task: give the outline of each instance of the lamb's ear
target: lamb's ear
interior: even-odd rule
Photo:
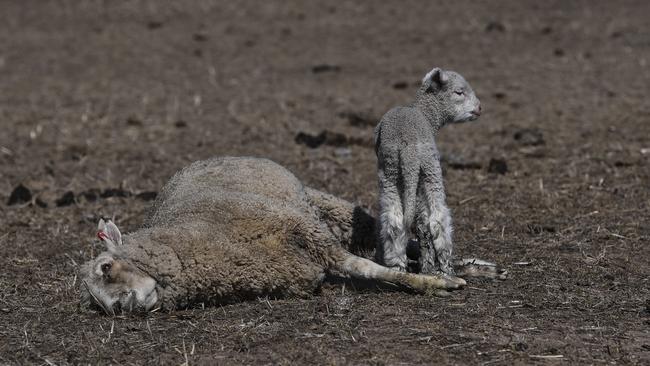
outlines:
[[[109,220],[107,224],[103,219],[100,219],[98,226],[98,231],[97,235],[99,239],[103,241],[107,247],[108,251],[114,252],[117,246],[122,245],[122,241],[121,234],[119,230],[115,224]]]
[[[427,89],[439,88],[448,81],[448,77],[442,69],[438,68],[435,68],[428,72],[422,80],[422,85]]]

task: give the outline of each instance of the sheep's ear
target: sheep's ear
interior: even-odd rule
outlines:
[[[441,87],[444,84],[448,82],[448,77],[442,69],[438,68],[435,68],[428,72],[422,80],[422,85],[427,89],[432,89]]]
[[[99,239],[103,241],[109,251],[114,252],[117,246],[122,245],[122,239],[121,234],[119,230],[115,224],[109,220],[107,224],[103,219],[100,219],[98,226],[98,231],[97,235]]]

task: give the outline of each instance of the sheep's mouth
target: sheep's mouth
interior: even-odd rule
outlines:
[[[110,316],[123,315],[135,313],[141,313],[158,310],[160,302],[161,296],[159,296],[157,287],[152,289],[144,298],[144,300],[139,300],[136,291],[134,290],[122,293],[116,300],[109,303],[106,301],[102,301],[102,297],[94,291],[92,287],[86,281],[82,281],[89,296],[89,304],[91,308],[96,307],[102,310],[106,315]]]

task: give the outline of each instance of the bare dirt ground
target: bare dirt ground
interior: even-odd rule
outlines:
[[[2,1],[0,14],[0,364],[397,364],[650,364],[650,102],[650,1],[443,1],[252,2],[62,1]],[[496,261],[508,269],[512,277],[504,282],[479,281],[445,299],[337,284],[328,285],[311,299],[272,299],[221,307],[113,318],[79,307],[76,267],[101,249],[93,239],[98,217],[113,217],[127,232],[138,227],[154,193],[178,169],[192,161],[216,155],[248,155],[268,157],[288,167],[306,183],[376,210],[377,193],[372,128],[389,107],[410,102],[421,76],[435,65],[464,73],[483,102],[484,115],[475,123],[446,127],[437,140],[444,155],[449,206],[453,209],[457,253]]]

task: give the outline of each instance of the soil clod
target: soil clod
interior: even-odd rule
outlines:
[[[397,90],[402,90],[407,88],[409,84],[407,82],[403,81],[398,81],[393,84],[392,87]]]
[[[537,128],[526,128],[518,130],[514,133],[513,138],[517,141],[522,145],[527,146],[533,146],[544,145],[545,141],[543,137],[543,133]]]
[[[75,203],[75,197],[73,192],[71,191],[67,191],[64,195],[57,199],[55,203],[57,207],[62,207],[70,205]]]
[[[441,163],[445,165],[450,169],[459,170],[476,170],[481,169],[482,165],[478,162],[465,160],[464,158],[458,155],[452,154],[446,154],[441,157]]]
[[[21,184],[15,187],[11,194],[7,203],[8,205],[12,205],[30,202],[32,198],[32,193],[28,188]]]
[[[498,32],[502,33],[506,31],[506,28],[504,24],[498,21],[490,21],[486,26],[485,30],[487,31],[485,32]]]
[[[158,193],[153,191],[144,191],[146,192],[141,192],[135,195],[136,197],[137,198],[146,201],[150,201],[154,200],[157,196]]]
[[[339,72],[341,69],[341,67],[337,65],[324,64],[320,64],[312,67],[312,72],[316,74],[320,73],[329,72]]]
[[[358,127],[373,127],[378,123],[379,119],[367,113],[361,112],[347,111],[339,113],[340,117],[348,120],[348,122],[351,126]]]
[[[503,159],[496,159],[494,158],[490,160],[488,167],[488,173],[494,173],[498,174],[503,175],[508,171],[507,162]]]
[[[194,41],[201,42],[203,42],[207,41],[208,37],[206,34],[200,33],[194,33],[192,37]]]
[[[131,192],[128,191],[121,188],[108,188],[103,191],[100,195],[101,198],[120,197],[127,197],[131,196]]]

